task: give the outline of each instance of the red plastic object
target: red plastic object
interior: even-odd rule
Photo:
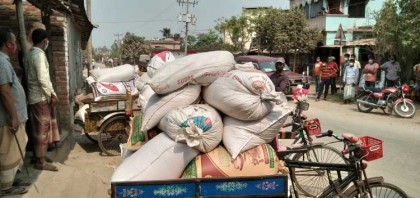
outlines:
[[[320,123],[319,119],[315,118],[313,119],[312,119],[304,121],[304,125],[306,132],[307,130],[308,135],[317,135],[321,133],[321,130]]]
[[[369,136],[364,136],[359,138],[361,142],[360,145],[364,150],[364,155],[368,155],[363,159],[367,161],[372,161],[383,157],[383,145],[382,147],[383,141]]]

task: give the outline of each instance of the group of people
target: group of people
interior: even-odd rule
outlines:
[[[390,87],[399,84],[401,68],[399,63],[396,60],[395,56],[391,56],[389,61],[380,66],[375,61],[374,57],[370,55],[368,57],[368,62],[362,69],[360,62],[356,60],[355,54],[344,54],[344,61],[342,64],[342,85],[344,86],[343,91],[343,104],[348,104],[356,97],[356,89],[359,84],[359,78],[363,77],[364,84],[365,88],[378,88],[377,84],[382,71],[385,71],[386,86]],[[323,99],[326,100],[329,92],[329,88],[331,85],[331,94],[333,95],[337,93],[336,78],[340,71],[334,56],[329,56],[327,64],[321,61],[320,57],[317,57],[314,65],[313,74],[314,72],[315,87],[317,94],[316,101],[319,101],[323,93]]]
[[[48,147],[59,142],[60,138],[55,115],[54,106],[58,103],[57,95],[53,88],[49,72],[49,65],[45,51],[48,49],[49,43],[47,31],[41,23],[34,23],[28,28],[27,49],[20,49],[26,51],[27,55],[22,60],[24,71],[24,76],[21,80],[16,73],[9,58],[17,53],[18,47],[15,34],[8,28],[0,27],[0,140],[0,196],[5,196],[27,193],[27,187],[31,185],[31,181],[27,180],[16,179],[17,171],[22,168],[26,149],[32,150],[33,154],[32,162],[34,168],[39,170],[58,171],[58,168],[52,164],[52,160],[47,157],[47,153]],[[28,139],[32,143],[28,145]]]

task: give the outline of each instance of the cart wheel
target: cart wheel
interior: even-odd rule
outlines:
[[[95,131],[97,132],[84,132],[87,138],[94,143],[96,143],[97,145],[99,137],[99,132]]]
[[[128,125],[128,121],[126,116],[116,116],[111,118],[104,122],[104,124],[100,127],[98,139],[99,146],[103,152],[111,156],[120,155],[120,146],[118,146],[122,143],[126,143],[128,138],[128,134],[126,130],[126,128]]]

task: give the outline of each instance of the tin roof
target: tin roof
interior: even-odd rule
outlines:
[[[84,0],[27,0],[33,5],[40,9],[52,9],[62,13],[70,14],[73,18],[75,22],[76,26],[77,26],[81,33],[81,47],[83,50],[87,48],[86,47],[92,31],[96,26],[92,24],[88,18],[84,4]]]

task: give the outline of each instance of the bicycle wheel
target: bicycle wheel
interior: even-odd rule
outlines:
[[[98,140],[99,146],[103,152],[109,155],[115,156],[116,155],[120,155],[120,146],[118,146],[122,143],[126,143],[128,138],[128,134],[126,130],[126,128],[128,124],[127,118],[124,116],[116,116],[107,120],[101,127],[99,131],[99,135]]]
[[[372,198],[408,198],[408,196],[403,190],[396,186],[392,184],[384,182],[380,183],[369,183],[369,186],[371,190],[372,194]],[[352,189],[352,192],[351,192],[347,194],[349,198],[355,198],[360,197],[358,189]]]
[[[297,188],[306,196],[313,197],[317,195],[330,185],[329,183],[328,176],[326,171],[315,170],[296,168],[294,168],[294,174],[291,176]],[[332,147],[323,145],[318,147],[313,147],[306,153],[299,153],[294,156],[292,160],[301,161],[305,161],[327,163],[339,163],[343,164],[347,162],[343,155],[336,149]],[[333,180],[338,178],[337,172],[331,172],[331,176]],[[342,172],[342,177],[345,177],[348,173]]]

